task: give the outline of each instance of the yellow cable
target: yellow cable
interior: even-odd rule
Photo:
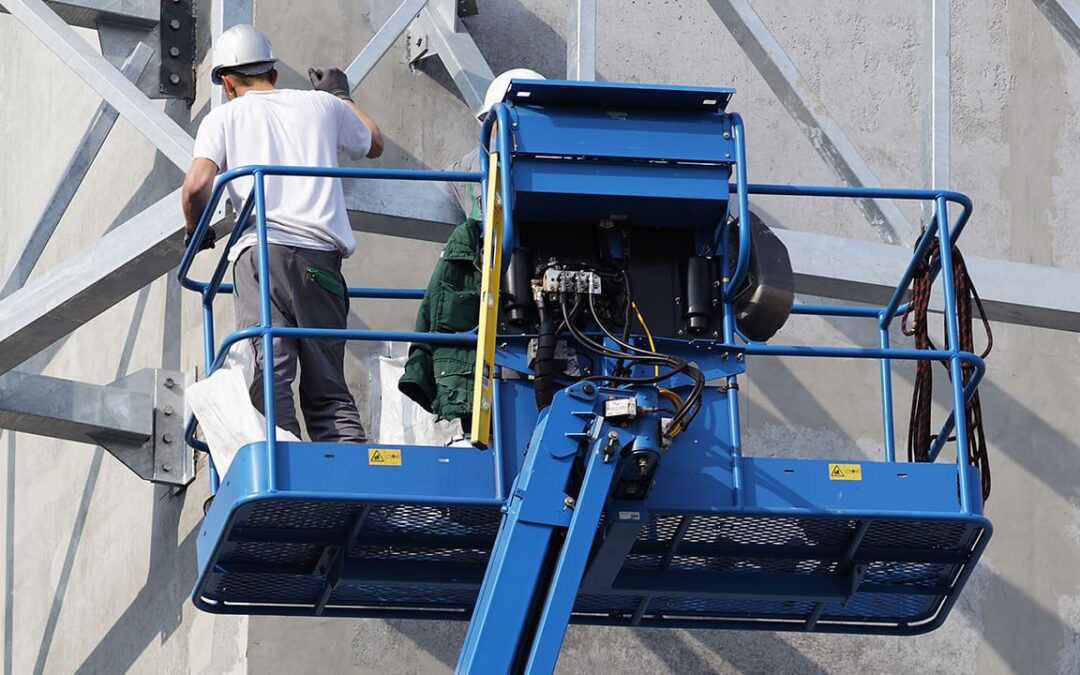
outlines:
[[[656,347],[655,342],[652,334],[643,316],[635,302],[631,300],[631,307],[644,331],[651,351],[656,352]],[[667,389],[658,387],[659,393],[665,398],[675,404],[676,410],[681,409],[684,403],[683,399],[674,391]],[[677,425],[672,431],[672,437],[681,432],[681,425]],[[654,368],[655,373],[658,377],[660,373],[660,369],[657,364]]]
[[[638,321],[642,327],[646,335],[650,350],[654,352],[656,351],[655,341],[651,332],[647,325],[643,316],[635,302],[631,300],[631,306],[635,314]],[[654,366],[655,375],[659,375],[660,372],[659,365]]]

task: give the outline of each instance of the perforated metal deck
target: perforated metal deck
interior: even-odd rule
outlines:
[[[600,588],[588,575],[574,606],[573,622],[597,624],[687,627],[724,627],[876,633],[918,633],[939,626],[990,534],[982,517],[890,517],[886,514],[821,516],[727,514],[715,511],[704,513],[652,513],[633,525],[637,534],[616,573]],[[203,571],[194,595],[198,607],[216,613],[467,619],[471,613],[501,519],[498,505],[477,506],[295,498],[287,490],[214,505],[199,542]],[[597,544],[620,524],[605,518],[598,531]],[[231,480],[217,497],[229,499]],[[211,538],[220,523],[220,536]]]

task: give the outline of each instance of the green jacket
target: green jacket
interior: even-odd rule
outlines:
[[[416,318],[414,330],[418,332],[461,332],[476,329],[479,319],[481,272],[481,222],[471,218],[458,225],[451,234],[432,274]],[[473,382],[476,351],[474,347],[458,345],[434,345],[415,343],[410,346],[404,373],[398,384],[400,391],[442,420],[461,418],[466,426],[471,415]]]

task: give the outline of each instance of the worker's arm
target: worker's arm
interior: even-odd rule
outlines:
[[[185,219],[185,231],[189,235],[194,231],[210,198],[215,178],[219,170],[217,164],[209,159],[202,157],[195,157],[184,180],[182,191],[182,206]]]
[[[344,99],[358,119],[367,127],[371,134],[371,145],[366,157],[373,159],[379,157],[383,153],[384,145],[381,131],[377,125],[355,102],[350,99]]]
[[[366,154],[366,158],[376,158],[382,155],[384,147],[381,131],[376,123],[351,99],[351,88],[346,74],[338,68],[330,68],[320,69],[310,68],[309,77],[315,89],[332,94],[342,99],[352,111],[355,116],[367,129],[370,135],[370,145]]]

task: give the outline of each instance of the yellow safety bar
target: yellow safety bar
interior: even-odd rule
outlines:
[[[502,266],[501,262],[502,210],[497,152],[492,152],[489,156],[486,208],[484,219],[482,273],[477,347],[474,377],[472,417],[470,436],[472,444],[479,448],[486,448],[490,445],[493,398],[494,360],[495,353]]]

